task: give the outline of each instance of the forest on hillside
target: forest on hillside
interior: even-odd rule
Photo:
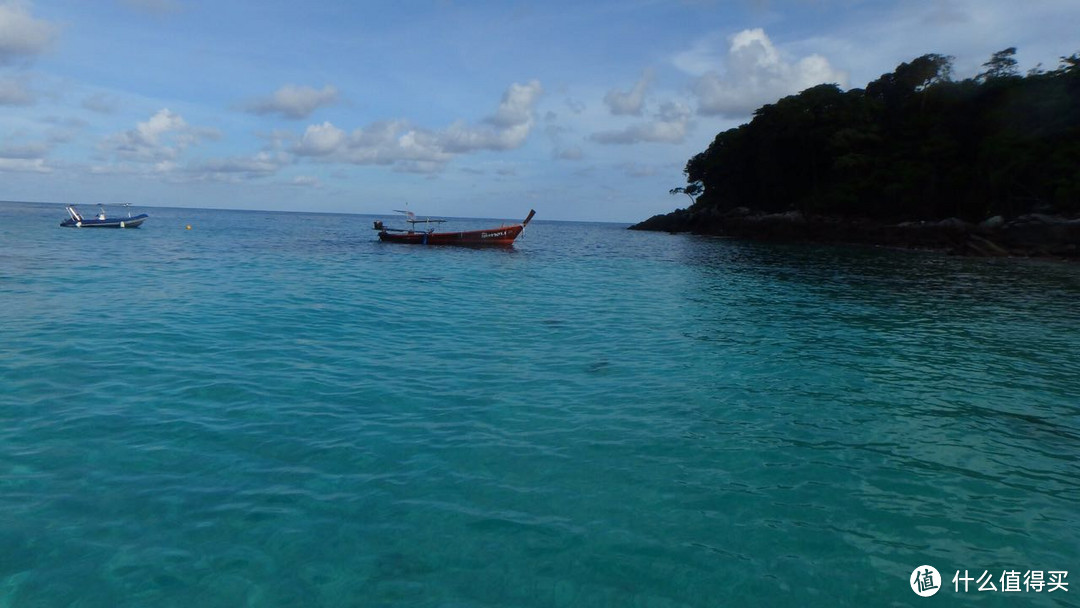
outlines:
[[[686,163],[687,184],[671,191],[695,199],[690,211],[722,212],[743,207],[766,213],[798,211],[804,214],[866,218],[880,221],[931,220],[955,217],[974,223],[992,216],[1014,217],[1028,212],[1072,216],[1080,214],[1080,53],[1063,58],[1054,70],[1033,69],[1021,76],[1014,58],[1015,47],[996,52],[973,79],[953,80],[951,57],[930,53],[903,64],[860,89],[844,90],[826,83],[759,108],[750,122],[718,134],[709,147]]]

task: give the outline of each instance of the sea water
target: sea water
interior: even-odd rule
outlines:
[[[0,605],[4,607],[421,606],[916,606],[926,602],[910,586],[914,568],[928,564],[940,571],[939,595],[986,605],[1077,605],[1080,564],[1080,266],[1046,261],[973,259],[875,249],[762,244],[625,230],[625,225],[543,222],[543,209],[511,250],[383,245],[365,216],[154,208],[141,230],[60,229],[63,206],[0,203]],[[1067,572],[1065,589],[1004,591],[1013,573]],[[465,220],[459,229],[488,228],[492,221]]]

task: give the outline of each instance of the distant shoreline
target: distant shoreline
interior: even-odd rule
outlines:
[[[629,227],[630,230],[657,231],[731,237],[759,241],[870,245],[904,249],[937,251],[949,254],[988,257],[1035,257],[1080,261],[1080,219],[1034,213],[1007,219],[998,215],[975,225],[953,217],[939,221],[906,221],[894,223],[858,218],[804,214],[798,211],[770,214],[741,207],[724,212],[716,209],[679,209],[670,213],[657,215]]]

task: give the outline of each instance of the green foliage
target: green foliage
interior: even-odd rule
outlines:
[[[697,208],[729,209],[744,206],[768,212],[790,211],[893,220],[957,217],[977,221],[996,214],[1013,215],[1030,212],[1080,213],[1080,53],[1062,59],[1058,70],[1017,75],[1014,47],[995,53],[976,79],[952,81],[951,57],[931,53],[902,64],[862,89],[843,91],[834,85],[820,85],[759,108],[751,122],[718,134],[706,150],[690,159],[685,168],[688,186],[670,191],[689,195]]]

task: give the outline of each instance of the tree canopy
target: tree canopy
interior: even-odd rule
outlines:
[[[957,81],[952,78],[952,57],[929,53],[905,63],[862,88],[845,91],[834,85],[820,85],[759,108],[750,122],[718,134],[707,149],[688,160],[684,171],[688,185],[671,191],[696,196],[694,209],[748,207],[768,212],[792,211],[883,219],[940,219],[953,216],[975,221],[994,215],[1012,216],[1035,211],[1068,214],[1080,214],[1080,53],[1062,59],[1058,69],[1018,75],[1013,47],[994,53],[976,78]]]

